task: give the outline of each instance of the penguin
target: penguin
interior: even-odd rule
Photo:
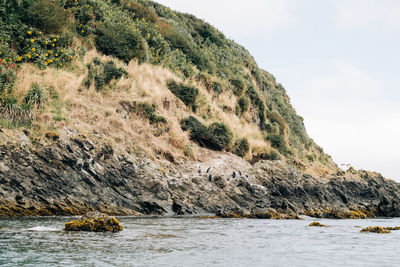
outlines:
[[[245,177],[248,178],[248,175],[246,173]]]
[[[233,170],[232,177],[234,180],[236,176],[236,174]]]
[[[199,168],[198,171],[199,174],[201,174],[201,168]]]
[[[211,181],[212,183],[212,175],[210,174],[208,178],[210,183]]]
[[[242,174],[240,170],[238,170],[239,176],[242,176]]]
[[[211,168],[212,167],[208,167],[206,171],[206,173],[210,173],[209,172]]]

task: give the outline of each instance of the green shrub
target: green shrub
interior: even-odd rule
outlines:
[[[0,59],[0,95],[4,94],[11,94],[12,91],[16,80],[16,72],[17,68],[15,64],[11,64],[4,63]]]
[[[250,103],[248,98],[244,96],[242,96],[242,97],[238,99],[238,101],[236,105],[236,109],[235,111],[236,115],[240,116],[242,114],[247,111],[248,111]]]
[[[233,135],[229,128],[225,125],[225,124],[217,122],[213,122],[208,128],[211,134],[213,143],[214,143],[217,150],[221,150],[227,147],[228,147],[232,140]]]
[[[248,152],[250,147],[249,148],[249,143],[247,139],[246,138],[243,138],[236,140],[233,147],[233,153],[241,157],[245,156]]]
[[[217,96],[222,93],[222,87],[221,83],[218,83],[220,82],[215,81],[212,86],[212,88],[214,92]]]
[[[108,23],[99,27],[96,33],[95,42],[96,47],[101,53],[114,56],[126,62],[127,63],[131,60],[135,58],[142,62],[145,58],[146,51],[146,47],[140,33],[136,28],[129,24],[118,23]]]
[[[268,135],[266,139],[268,141],[272,144],[270,145],[275,148],[283,154],[285,155],[290,154],[293,152],[288,148],[287,143],[283,136],[282,135],[274,134],[272,135]]]
[[[29,20],[34,25],[45,32],[50,33],[58,33],[69,24],[69,19],[68,14],[61,5],[61,1],[43,0],[35,0],[28,10],[28,14]]]
[[[124,8],[134,13],[134,17],[140,19],[144,19],[147,21],[154,23],[158,20],[158,17],[154,10],[148,7],[146,7],[141,4],[136,2],[128,1],[128,2],[124,4]]]
[[[197,66],[200,71],[207,71],[214,74],[214,68],[209,60],[206,56],[197,45],[186,36],[173,27],[167,24],[163,23],[160,27],[160,31],[164,38],[168,41],[172,48],[181,50],[193,64]]]
[[[8,96],[3,99],[1,99],[0,108],[0,115],[1,117],[10,121],[17,124],[30,122],[33,118],[33,116],[31,112],[31,106],[29,105],[24,105],[22,106],[18,105],[17,100],[12,96]]]
[[[43,108],[44,106],[45,101],[46,103],[47,98],[44,91],[39,85],[39,84],[35,82],[31,87],[24,99],[24,103],[29,105],[34,106],[38,108]]]
[[[276,135],[271,135],[267,136],[266,140],[270,142],[272,147],[277,148],[277,149],[281,148],[285,145],[285,141],[283,137],[283,136],[274,134]]]
[[[223,44],[225,37],[220,33],[212,26],[209,24],[202,21],[198,20],[200,22],[195,24],[194,28],[198,33],[204,40],[208,40],[207,39],[219,46],[223,45]]]
[[[231,79],[230,82],[232,86],[232,90],[235,95],[238,96],[242,95],[242,94],[245,90],[246,89],[246,85],[244,81],[243,80],[239,78],[234,78],[236,79]]]
[[[193,116],[189,116],[188,118],[182,120],[181,123],[181,128],[185,131],[190,131],[190,138],[194,141],[198,143],[200,145],[206,147],[211,147],[211,136],[209,131],[208,128],[199,121],[194,117]]]
[[[93,59],[92,64],[87,64],[88,73],[87,77],[84,82],[85,88],[89,88],[93,82],[97,91],[100,91],[104,89],[104,86],[109,85],[113,79],[117,80],[121,78],[123,75],[127,75],[127,72],[123,68],[117,67],[113,61],[107,61],[103,63],[97,57]]]
[[[181,121],[181,126],[184,131],[190,131],[190,138],[197,143],[202,146],[207,147],[211,149],[218,150],[222,150],[228,147],[232,139],[232,133],[224,124],[216,122],[212,124],[208,127],[205,126],[195,118],[192,116],[189,117]]]
[[[148,119],[149,119],[150,124],[154,124],[165,123],[167,122],[165,118],[163,116],[155,115],[156,107],[153,103],[152,105],[145,102],[140,102],[142,103],[137,104],[135,112],[139,115],[141,115]]]
[[[311,162],[314,162],[316,160],[316,156],[313,154],[308,154],[307,156],[306,154],[306,159]]]
[[[127,72],[122,68],[118,68],[113,61],[108,61],[103,64],[104,77],[104,82],[105,84],[109,84],[110,83],[112,79],[118,80],[119,79],[124,75],[127,75]]]
[[[280,154],[275,150],[274,149],[270,149],[272,150],[268,153],[265,152],[253,155],[252,154],[252,159],[250,163],[253,164],[261,160],[269,160],[271,161],[280,160],[281,158]]]
[[[197,108],[196,101],[199,94],[199,90],[196,88],[192,86],[188,86],[182,83],[179,83],[173,80],[169,80],[171,81],[168,81],[167,85],[170,91],[177,97],[188,107],[193,111],[195,112]]]
[[[249,89],[248,87],[247,93],[249,96],[252,104],[258,109],[259,121],[259,126],[260,130],[264,131],[267,127],[266,120],[266,109],[265,105],[263,101],[258,94],[256,90],[252,87],[250,87]]]

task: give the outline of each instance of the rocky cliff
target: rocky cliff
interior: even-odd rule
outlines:
[[[180,161],[152,160],[121,152],[93,137],[88,137],[72,133],[66,138],[48,137],[47,141],[34,143],[24,134],[9,136],[3,132],[1,137],[10,141],[0,144],[0,216],[71,215],[81,214],[93,210],[99,210],[108,214],[125,215],[197,215],[216,214],[220,216],[233,217],[245,216],[259,218],[294,218],[302,214],[319,217],[340,218],[361,218],[379,216],[399,216],[400,200],[400,185],[375,173],[351,170],[327,177],[317,178],[302,173],[282,161],[261,161],[253,166],[237,156],[224,152],[210,154],[205,150],[206,155],[203,162]]]

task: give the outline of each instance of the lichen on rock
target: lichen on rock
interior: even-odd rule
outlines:
[[[318,222],[315,221],[311,223],[308,225],[311,227],[329,227],[329,226],[322,224]]]
[[[368,227],[364,228],[360,231],[361,233],[366,232],[377,233],[382,234],[386,233],[390,233],[392,232],[388,229],[381,227],[377,226],[375,227]]]
[[[78,231],[101,232],[117,232],[122,231],[123,227],[115,217],[110,217],[106,214],[95,211],[96,212],[90,212],[83,216],[78,220],[67,222],[65,225],[65,231]]]

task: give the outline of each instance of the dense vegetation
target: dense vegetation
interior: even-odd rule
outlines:
[[[298,116],[291,105],[284,89],[271,74],[259,68],[247,50],[226,37],[211,25],[191,15],[173,11],[153,1],[143,0],[0,0],[0,116],[19,124],[23,123],[28,124],[33,118],[30,110],[42,107],[46,100],[45,91],[36,85],[23,100],[17,100],[13,93],[19,65],[26,63],[33,63],[42,69],[49,68],[65,68],[77,57],[88,49],[95,48],[103,54],[112,56],[126,63],[132,60],[163,66],[177,74],[185,83],[170,80],[168,87],[190,110],[193,114],[206,119],[210,117],[209,109],[198,107],[208,105],[199,103],[200,94],[193,81],[204,85],[217,99],[222,92],[232,92],[237,101],[233,112],[239,117],[257,125],[265,138],[275,150],[263,157],[275,159],[280,158],[276,151],[287,157],[296,156],[306,159],[315,158],[313,146],[317,147],[306,133],[302,118]],[[249,152],[249,144],[246,138],[239,139],[233,143],[232,133],[227,126],[217,120],[210,121],[208,126],[203,125],[194,116],[183,120],[181,124],[184,130],[190,130],[192,139],[201,144],[216,150],[230,149],[239,156],[243,156]],[[88,88],[93,85],[98,91],[103,91],[113,80],[117,80],[126,74],[123,68],[116,67],[112,61],[105,62],[95,59],[91,64],[87,65],[88,75],[83,84]],[[154,115],[154,106],[137,106],[154,124],[161,118]],[[79,45],[73,44],[75,40],[79,40]]]

